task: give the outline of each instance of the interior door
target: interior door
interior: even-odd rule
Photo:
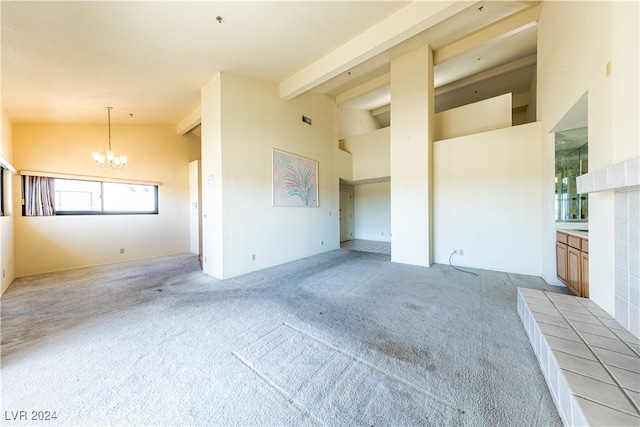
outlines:
[[[353,239],[353,202],[351,193],[347,191],[340,191],[340,242],[348,241]]]

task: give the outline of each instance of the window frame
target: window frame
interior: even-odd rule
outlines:
[[[5,209],[5,177],[4,179],[5,173],[5,167],[0,165],[0,216],[6,216]]]
[[[96,215],[100,216],[111,215],[159,215],[159,190],[160,184],[155,182],[146,182],[131,180],[118,180],[102,179],[90,177],[57,175],[58,174],[31,173],[22,171],[22,183],[23,199],[24,201],[25,182],[26,176],[46,176],[58,180],[97,182],[100,186],[100,210],[89,211],[83,210],[55,210],[55,216],[92,216]],[[145,211],[104,211],[104,201],[103,196],[105,183],[122,184],[128,185],[147,186],[152,188],[154,193],[154,205],[153,210]],[[26,216],[26,206],[22,202],[22,216]]]

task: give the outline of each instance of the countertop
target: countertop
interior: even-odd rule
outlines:
[[[580,230],[571,230],[561,229],[557,229],[556,231],[575,236],[583,238],[588,239],[588,231]]]

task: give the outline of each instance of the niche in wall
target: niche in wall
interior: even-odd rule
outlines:
[[[556,221],[586,221],[588,217],[588,194],[577,194],[576,177],[588,172],[588,128],[584,128],[555,132],[555,211]]]
[[[588,198],[586,194],[577,194],[576,177],[588,172],[588,93],[585,93],[573,106],[553,129],[555,145],[555,222],[588,222]]]

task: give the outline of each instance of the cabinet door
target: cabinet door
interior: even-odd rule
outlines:
[[[584,252],[580,252],[581,256],[581,296],[585,298],[589,298],[589,254]]]
[[[556,262],[557,276],[566,286],[567,282],[567,245],[560,242],[556,242]]]
[[[581,296],[581,290],[580,286],[581,280],[581,261],[582,255],[581,251],[569,246],[567,249],[567,281],[566,286],[577,296]]]

